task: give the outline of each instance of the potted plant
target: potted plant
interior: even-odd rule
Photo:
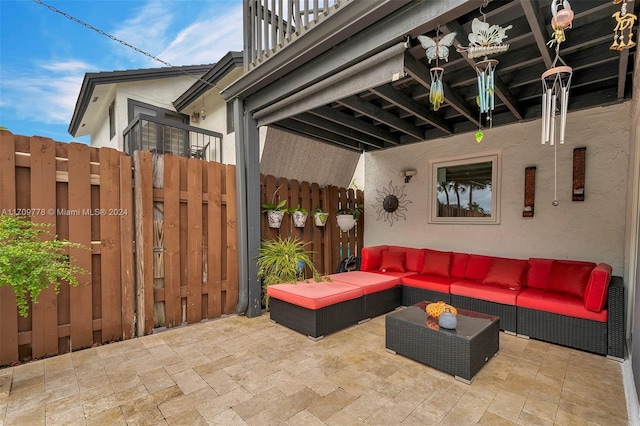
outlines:
[[[362,212],[364,205],[360,204],[356,204],[352,207],[343,207],[337,211],[337,221],[338,225],[343,232],[347,232],[352,229],[355,225],[358,218]]]
[[[71,285],[78,286],[77,274],[88,274],[86,270],[71,263],[69,257],[66,253],[69,248],[87,248],[80,244],[54,238],[47,239],[46,237],[55,237],[47,229],[50,225],[34,223],[27,218],[18,216],[0,215],[0,286],[11,286],[15,292],[19,316],[28,317],[28,305],[29,299],[35,304],[41,291],[52,285],[56,293],[59,293],[60,280],[66,281]]]
[[[264,240],[262,241],[257,260],[258,276],[261,278],[263,290],[263,304],[268,309],[269,297],[266,290],[269,285],[283,283],[294,283],[301,280],[307,280],[306,271],[309,269],[314,280],[319,282],[325,279],[321,275],[315,267],[309,253],[305,248],[308,243],[294,237],[290,236],[284,239],[280,237],[273,240]]]
[[[313,213],[315,225],[320,227],[324,227],[328,218],[329,214],[325,211],[319,206],[314,209]]]
[[[301,228],[305,226],[306,221],[308,217],[308,211],[302,207],[298,204],[299,205],[295,208],[288,209],[288,213],[292,215],[293,221],[295,227],[299,227]]]
[[[287,200],[282,200],[276,204],[275,199],[276,195],[281,186],[279,186],[274,192],[271,203],[266,203],[261,205],[263,214],[267,212],[268,226],[272,228],[280,228],[284,214],[287,210],[285,207]]]

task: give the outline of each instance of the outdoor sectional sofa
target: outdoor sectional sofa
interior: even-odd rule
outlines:
[[[457,307],[500,317],[500,328],[506,332],[583,350],[620,359],[624,358],[625,331],[623,282],[621,277],[612,276],[612,267],[604,263],[532,258],[526,260],[396,246],[379,245],[363,248],[361,254],[361,270],[330,275],[331,282],[302,282],[295,284],[276,284],[268,287],[272,320],[314,338],[345,328],[372,317],[386,313],[401,305],[409,306],[422,301],[443,301]]]

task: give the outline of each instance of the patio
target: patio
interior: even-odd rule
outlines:
[[[384,316],[328,336],[318,342],[270,321],[267,315],[251,319],[241,316],[233,316],[33,362],[0,371],[0,375],[14,374],[13,388],[9,397],[0,400],[0,424],[191,424],[327,424],[342,425],[365,424],[576,424],[627,425],[628,421],[620,363],[600,356],[500,333],[500,352],[477,375],[470,386],[457,381],[453,377],[384,350]]]

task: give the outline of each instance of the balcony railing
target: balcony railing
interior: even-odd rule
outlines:
[[[222,162],[222,134],[204,129],[187,125],[177,122],[139,113],[124,131],[124,151],[131,154],[136,150],[146,150],[163,154],[172,154],[192,158],[197,158],[209,161]]]
[[[289,43],[316,25],[323,19],[335,12],[340,6],[352,0],[248,0],[248,28],[246,29],[249,42],[248,55],[249,69],[255,67]]]

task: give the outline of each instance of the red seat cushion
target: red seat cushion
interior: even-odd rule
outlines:
[[[595,312],[600,312],[605,307],[608,295],[608,287],[610,282],[612,271],[612,267],[606,263],[598,264],[591,273],[590,278],[584,293],[584,304],[586,308]]]
[[[361,251],[361,270],[366,271],[375,270],[379,270],[380,263],[381,259],[381,252],[389,250],[387,245],[380,245],[378,246],[364,247]]]
[[[363,296],[363,291],[361,287],[348,284],[341,282],[317,282],[300,282],[293,284],[275,284],[267,287],[267,294],[271,297],[312,310],[316,310],[331,305]]]
[[[517,298],[517,306],[520,307],[533,309],[563,315],[602,322],[606,322],[608,314],[606,308],[599,312],[592,311],[585,308],[582,298],[575,297],[564,294],[554,293],[542,290],[530,288],[524,288]]]
[[[554,260],[551,270],[546,291],[564,294],[580,298],[584,298],[584,292],[589,280],[591,272],[595,267],[596,263],[575,261],[564,261]]]
[[[389,275],[362,271],[354,271],[329,275],[329,276],[334,282],[340,282],[361,287],[364,294],[369,294],[390,289],[400,284],[401,280],[400,278]]]
[[[455,253],[454,251],[451,264],[450,273],[451,277],[458,278],[465,278],[465,276],[469,254],[465,253]]]
[[[450,290],[451,294],[493,302],[508,305],[516,305],[516,296],[520,293],[521,289],[510,289],[501,285],[490,285],[475,281],[465,280],[457,281],[450,285]]]
[[[405,272],[405,253],[401,252],[381,251],[381,260],[379,270],[385,272]]]
[[[418,288],[435,291],[448,294],[450,291],[450,284],[458,279],[441,277],[430,275],[416,274],[408,276],[402,278],[402,283],[405,285]]]
[[[467,262],[467,266],[465,274],[465,278],[469,279],[474,280],[482,281],[485,277],[490,267],[493,258],[488,256],[478,255],[474,254],[470,254]]]
[[[426,275],[431,275],[449,278],[450,276],[451,261],[453,256],[453,252],[444,252],[435,250],[425,249],[424,252],[424,261],[422,266],[420,269],[420,273]]]
[[[396,252],[400,251],[405,253],[405,270],[408,271],[418,272],[421,270],[424,260],[424,250],[416,248],[395,246],[389,246],[389,252]]]
[[[507,287],[511,289],[518,289],[525,285],[526,270],[528,265],[527,261],[514,259],[494,258],[489,269],[483,281],[483,284],[489,284]]]

